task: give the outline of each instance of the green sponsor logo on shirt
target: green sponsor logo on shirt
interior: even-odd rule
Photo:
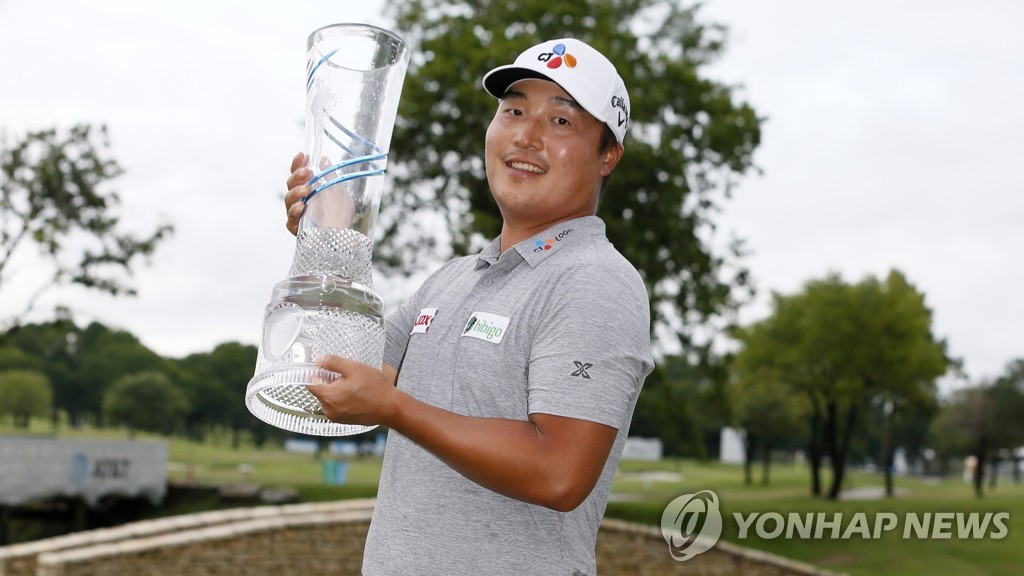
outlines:
[[[463,332],[462,336],[477,338],[496,343],[500,342],[504,333],[508,326],[508,318],[486,313],[478,312],[474,312],[468,320]]]

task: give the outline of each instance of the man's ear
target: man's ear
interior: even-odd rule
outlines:
[[[602,177],[608,177],[612,172],[622,156],[624,149],[621,143],[615,142],[614,144],[608,147],[609,148],[601,153],[602,157],[601,170],[600,172]]]

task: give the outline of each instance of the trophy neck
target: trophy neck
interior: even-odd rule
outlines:
[[[332,276],[364,285],[372,289],[371,257],[372,253],[372,241],[365,235],[355,229],[332,227],[308,227],[298,231],[296,242],[296,250],[288,276]]]

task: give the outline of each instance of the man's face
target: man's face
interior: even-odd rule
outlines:
[[[490,188],[506,222],[532,227],[539,227],[566,219],[592,214],[596,211],[598,192],[603,177],[610,174],[623,150],[617,143],[604,152],[598,149],[605,126],[584,110],[556,83],[538,79],[528,79],[514,83],[499,103],[498,109],[488,128],[486,136],[486,170]]]

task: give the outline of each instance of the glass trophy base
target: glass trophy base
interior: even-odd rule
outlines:
[[[320,368],[313,364],[292,364],[279,366],[259,372],[249,383],[245,398],[246,406],[252,414],[261,420],[276,427],[293,432],[317,436],[348,436],[363,433],[377,427],[337,423],[328,420],[323,414],[320,402],[305,388],[330,382],[339,377],[337,373]]]
[[[330,422],[324,415],[318,400],[307,390],[307,386],[324,385],[338,378],[339,374],[318,367],[314,362],[318,356],[330,354],[345,357],[380,368],[382,364],[385,339],[382,300],[373,290],[362,284],[330,275],[304,275],[287,279],[274,286],[271,301],[266,308],[255,374],[247,386],[245,402],[250,412],[262,421],[288,431],[318,436],[344,436],[362,433],[375,427]]]

